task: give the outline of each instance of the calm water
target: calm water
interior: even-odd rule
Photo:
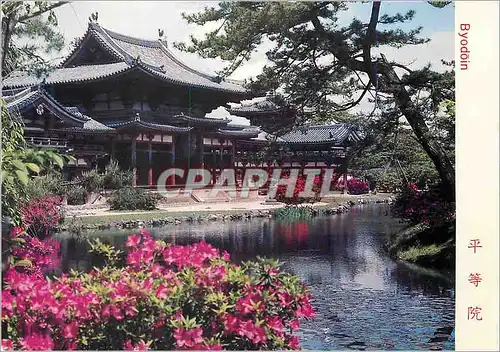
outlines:
[[[300,332],[302,347],[306,349],[344,349],[367,350],[382,349],[415,350],[454,349],[454,344],[449,339],[454,323],[454,285],[450,276],[392,261],[383,248],[384,236],[402,227],[397,221],[385,215],[388,209],[386,205],[375,205],[356,206],[347,214],[316,218],[306,221],[286,222],[267,219],[256,219],[235,222],[189,223],[150,230],[154,236],[179,244],[187,244],[203,240],[219,248],[228,250],[235,261],[252,259],[259,255],[277,258],[284,263],[284,269],[300,276],[310,287],[317,315],[313,320],[304,323]],[[85,243],[61,233],[63,255],[62,270],[66,271],[72,268],[86,270],[96,263],[87,253]],[[127,235],[133,231],[124,232],[110,231],[91,234],[100,237],[117,247],[123,247]]]

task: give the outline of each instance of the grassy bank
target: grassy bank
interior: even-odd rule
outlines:
[[[139,211],[131,213],[123,210],[123,215],[116,211],[114,214],[77,217],[78,221],[85,225],[106,225],[112,223],[132,221],[145,221],[158,220],[168,218],[185,218],[189,217],[194,218],[216,213],[224,215],[243,215],[248,211],[242,210],[227,210],[214,212],[213,210],[185,211],[173,211],[159,210],[157,211]],[[62,225],[68,225],[75,220],[73,217],[67,217]]]
[[[388,249],[391,256],[395,259],[401,260],[427,267],[442,269],[451,269],[455,268],[455,237],[453,225],[449,225],[438,228],[432,228],[423,224],[416,224],[418,225],[408,227],[402,231],[391,236],[388,242]]]

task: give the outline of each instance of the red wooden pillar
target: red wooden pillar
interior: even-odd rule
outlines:
[[[171,151],[172,158],[171,167],[174,168],[175,168],[175,158],[176,160],[175,151],[175,136],[172,136],[172,140]],[[175,186],[176,182],[175,177],[175,175],[170,176],[171,179],[170,184],[171,186]]]
[[[152,142],[153,136],[149,135],[151,136],[148,136],[148,186],[151,187],[153,186],[153,180],[152,161]]]

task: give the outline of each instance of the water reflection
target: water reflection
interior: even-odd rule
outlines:
[[[399,349],[436,348],[434,335],[443,328],[447,331],[453,326],[454,313],[453,283],[448,277],[435,272],[392,261],[388,256],[383,246],[388,234],[401,228],[401,223],[387,216],[387,205],[366,205],[354,208],[347,214],[317,218],[306,221],[278,221],[270,219],[256,219],[245,221],[183,224],[151,230],[153,236],[178,244],[188,244],[203,240],[231,253],[233,260],[239,262],[261,256],[277,258],[284,263],[284,269],[298,275],[310,285],[318,314],[317,318],[307,324],[302,332],[305,348],[320,349]],[[61,233],[63,257],[61,272],[72,269],[87,270],[98,263],[96,258],[88,254],[86,243]],[[131,231],[93,233],[118,248],[123,248],[127,236]]]

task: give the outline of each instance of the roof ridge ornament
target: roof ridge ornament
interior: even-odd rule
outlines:
[[[134,118],[134,122],[139,122],[141,121],[140,116],[138,112],[137,111]]]
[[[89,22],[92,23],[97,23],[98,21],[98,12],[96,11],[95,13],[91,13],[91,16],[89,16]]]
[[[142,61],[140,55],[136,55],[138,56],[132,59],[132,63],[135,65],[136,64],[140,64]]]

